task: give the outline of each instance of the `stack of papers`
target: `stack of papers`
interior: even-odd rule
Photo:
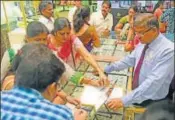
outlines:
[[[100,108],[102,104],[103,104],[107,101],[113,98],[121,98],[123,95],[123,90],[120,88],[114,88],[113,91],[112,91],[110,96],[107,96],[107,92],[109,91],[109,88],[100,88],[92,86],[85,86],[80,99],[82,104],[86,105],[90,105],[95,107],[96,111]]]

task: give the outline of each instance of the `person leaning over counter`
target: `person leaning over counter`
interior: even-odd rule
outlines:
[[[90,21],[89,20],[90,25],[96,26],[95,27],[99,34],[99,36],[109,36],[110,34],[111,29],[112,31],[113,21],[113,16],[110,12],[111,8],[111,2],[107,0],[103,1],[101,10],[93,13],[91,14]]]
[[[22,47],[14,59],[12,66],[15,72],[15,87],[8,91],[1,91],[1,120],[9,120],[13,119],[16,120],[20,119],[43,120],[43,119],[48,120],[84,120],[87,118],[87,114],[84,110],[78,109],[75,110],[74,113],[67,107],[63,105],[56,105],[50,102],[55,96],[57,92],[57,84],[59,79],[65,70],[64,64],[59,60],[56,57],[47,47],[46,45],[39,43],[28,43]]]
[[[56,55],[73,68],[76,69],[76,63],[81,62],[79,61],[84,60],[89,64],[99,73],[99,77],[100,79],[99,84],[103,86],[109,85],[109,81],[104,73],[104,70],[100,68],[100,67],[97,62],[96,62],[92,56],[86,49],[80,39],[76,36],[72,34],[71,33],[71,27],[70,23],[67,18],[61,17],[59,18],[57,18],[54,23],[54,29],[51,35],[48,36],[48,46]]]
[[[173,43],[166,38],[159,31],[159,25],[158,21],[154,16],[153,14],[149,13],[143,13],[135,15],[134,20],[134,28],[135,32],[140,38],[140,42],[141,42],[134,50],[130,55],[126,56],[123,60],[116,62],[113,63],[105,68],[105,72],[108,73],[115,71],[123,70],[123,69],[131,67],[135,67],[134,72],[134,76],[132,82],[132,91],[128,93],[123,97],[119,99],[118,98],[114,99],[113,99],[107,103],[107,106],[112,109],[117,109],[121,107],[125,107],[135,103],[139,104],[143,106],[147,106],[148,103],[165,99],[169,91],[170,84],[174,75],[174,43]]]
[[[64,62],[61,58],[57,57],[64,65],[66,69],[62,76],[60,78],[60,87],[65,85],[68,81],[70,81],[76,85],[85,84],[93,85],[94,86],[99,86],[98,81],[92,80],[86,77],[82,74],[79,72],[75,72],[69,65]],[[34,21],[30,23],[29,23],[26,30],[26,42],[30,43],[37,42],[47,45],[47,37],[49,33],[48,29],[43,24],[38,21]],[[14,82],[15,74],[14,76],[15,71],[10,71],[12,72],[10,76],[7,72],[5,75],[5,71],[9,71],[9,68],[11,68],[11,64],[15,56],[20,48],[11,48],[9,53],[8,50],[3,57],[1,64],[2,64],[1,72],[4,71],[4,76],[6,75],[5,79],[3,80],[2,81],[2,90],[9,90],[13,88],[14,86],[15,80]],[[57,95],[53,101],[53,103],[59,104],[63,104],[67,102],[74,104],[78,104],[81,103],[77,99],[70,96],[66,93],[64,91],[60,90],[61,91],[57,92]],[[7,60],[11,58],[11,63]],[[21,47],[24,45],[22,44],[20,47]],[[1,74],[2,76],[2,73]]]
[[[39,10],[41,14],[40,19],[39,17],[39,21],[45,25],[49,31],[50,34],[54,27],[53,9],[53,5],[51,1],[41,1],[39,5]]]

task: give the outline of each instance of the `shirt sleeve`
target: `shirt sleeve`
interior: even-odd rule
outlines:
[[[124,24],[127,22],[127,17],[126,16],[122,17],[119,21],[119,23]]]
[[[76,37],[73,43],[75,49],[77,49],[83,45],[84,46],[80,39],[77,37]]]
[[[113,16],[114,15],[110,14],[109,23],[109,30],[111,31],[112,30],[113,22]]]
[[[155,96],[155,93],[161,89],[163,89],[162,86],[165,88],[169,88],[170,82],[171,84],[171,79],[166,79],[171,75],[164,71],[166,71],[168,70],[172,72],[171,76],[172,75],[173,77],[174,66],[174,62],[173,53],[167,53],[163,55],[162,55],[159,60],[158,59],[156,66],[155,64],[150,75],[148,75],[144,82],[140,85],[139,86],[139,87],[132,91],[122,98],[122,99],[124,106],[128,106],[134,103],[141,103],[146,100],[151,99]],[[168,89],[165,89],[165,91],[166,92],[162,93],[162,99],[167,95],[168,91]]]
[[[135,60],[136,62],[135,58],[136,50],[134,50],[131,54],[125,57],[125,58],[120,61],[115,62],[110,65],[106,67],[105,68],[105,72],[108,73],[112,72],[113,71],[117,71],[125,69],[129,67],[133,67],[135,64]]]

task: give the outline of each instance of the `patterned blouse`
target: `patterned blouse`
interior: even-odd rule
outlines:
[[[174,16],[175,12],[175,8],[173,8],[175,7],[171,8],[167,10],[162,14],[161,18],[161,22],[166,22],[164,21],[168,22],[167,31],[165,32],[170,33],[174,33],[175,32],[174,23],[175,19]]]

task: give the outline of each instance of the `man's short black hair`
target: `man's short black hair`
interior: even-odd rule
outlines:
[[[44,0],[40,2],[39,7],[39,11],[42,15],[42,10],[46,8],[48,4],[52,5],[53,7],[53,3],[50,1],[48,1]]]
[[[102,4],[103,6],[103,4],[107,4],[109,7],[110,9],[111,7],[111,2],[108,0],[104,0]]]
[[[149,13],[139,13],[135,15],[134,18],[134,26],[142,26],[150,28],[153,27],[157,27],[155,28],[159,29],[159,23],[155,16],[153,14]]]
[[[27,88],[32,88],[42,92],[51,84],[58,81],[61,76],[65,70],[65,67],[63,63],[58,59],[56,57],[47,47],[46,45],[33,42],[35,43],[29,43],[23,46],[14,59],[13,63],[12,68],[15,72],[15,85]]]
[[[174,114],[175,110],[174,103],[171,101],[165,100],[163,101],[157,102],[153,104],[150,105],[143,114],[139,120],[173,120],[175,117],[174,115],[175,113]]]

